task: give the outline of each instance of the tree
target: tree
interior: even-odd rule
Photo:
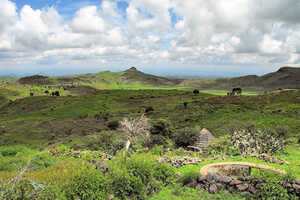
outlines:
[[[151,126],[149,122],[149,118],[147,118],[144,114],[139,117],[135,118],[124,118],[121,122],[121,128],[126,134],[126,141],[125,148],[127,152],[131,144],[131,142],[134,137],[141,136],[147,138],[145,137],[149,137],[149,131]]]

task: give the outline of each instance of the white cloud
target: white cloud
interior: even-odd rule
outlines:
[[[77,12],[75,17],[72,21],[71,26],[74,32],[81,33],[99,33],[104,32],[107,28],[108,25],[105,22],[100,16],[99,14],[96,6],[89,6],[87,7],[82,8],[78,11]]]
[[[57,63],[80,63],[84,64],[88,62],[115,63],[150,63],[161,62],[168,63],[257,63],[261,64],[268,63],[284,64],[289,63],[299,63],[300,47],[300,0],[217,0],[135,0],[127,1],[129,5],[125,13],[120,13],[116,1],[103,0],[101,4],[92,6],[86,6],[79,8],[71,19],[66,19],[53,7],[33,9],[28,4],[17,12],[15,3],[8,0],[0,0],[0,64],[4,62],[21,63],[33,63],[42,60],[52,60]],[[177,20],[172,21],[170,10],[177,15]]]

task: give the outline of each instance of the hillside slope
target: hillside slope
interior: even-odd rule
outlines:
[[[98,89],[150,89],[169,88],[178,89],[183,88],[213,89],[229,90],[233,87],[239,87],[257,90],[271,90],[280,88],[299,89],[300,87],[300,68],[284,67],[275,72],[266,74],[262,76],[250,75],[240,77],[230,78],[204,79],[200,78],[184,79],[162,77],[144,73],[138,70],[134,67],[121,72],[114,72],[106,71],[97,73],[83,74],[59,77],[45,77],[36,75],[19,79],[18,83],[21,84],[31,86],[41,86],[52,85],[61,86],[65,85],[88,86]]]
[[[300,87],[300,68],[287,67],[283,67],[278,70],[278,71],[271,73],[266,74],[262,76],[251,75],[247,76],[239,77],[225,80],[222,84],[227,84],[233,87],[239,86],[244,87],[254,87],[259,88],[257,87],[268,89],[286,88],[293,89],[299,89]]]

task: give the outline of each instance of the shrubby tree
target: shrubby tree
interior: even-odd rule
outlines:
[[[121,122],[121,129],[125,132],[126,136],[126,142],[125,147],[126,151],[128,150],[134,137],[141,136],[145,138],[149,137],[149,131],[151,126],[149,122],[149,118],[147,118],[144,114],[139,117],[135,118],[124,118]]]

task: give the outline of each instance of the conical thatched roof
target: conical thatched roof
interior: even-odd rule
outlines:
[[[209,142],[210,142],[216,138],[213,135],[208,129],[204,128],[200,131],[198,139],[195,143],[195,146],[200,148],[204,148],[208,146]]]

